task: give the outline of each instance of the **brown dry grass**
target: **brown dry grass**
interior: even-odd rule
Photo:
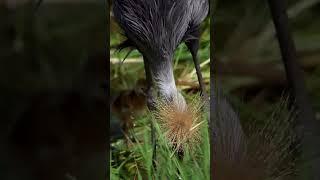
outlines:
[[[187,104],[187,107],[182,108],[179,104],[172,103],[168,104],[168,103],[162,101],[158,101],[157,106],[157,110],[153,112],[162,130],[169,141],[178,151],[182,150],[187,147],[191,148],[195,145],[201,141],[200,133],[200,129],[202,122],[203,124],[202,117],[202,108],[203,104],[200,99],[200,97],[195,97],[193,101]]]

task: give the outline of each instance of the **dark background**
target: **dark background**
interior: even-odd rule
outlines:
[[[214,48],[210,54],[215,57],[213,64],[215,79],[218,79],[218,86],[226,93],[228,98],[239,116],[246,133],[250,135],[250,128],[257,130],[262,127],[267,123],[272,127],[281,131],[281,127],[277,127],[276,123],[279,116],[273,117],[275,111],[283,110],[287,111],[286,107],[277,106],[281,103],[290,104],[284,101],[289,92],[286,76],[278,42],[271,16],[268,1],[261,1],[257,2],[250,0],[236,2],[228,1],[215,1],[213,13],[214,23],[212,27],[214,33],[211,38]],[[304,75],[307,91],[311,101],[311,106],[315,114],[315,120],[306,116],[299,116],[290,124],[292,127],[305,126],[294,133],[298,135],[302,132],[305,136],[304,140],[296,143],[302,145],[293,151],[292,157],[298,160],[295,165],[297,169],[297,175],[302,179],[311,179],[311,176],[317,175],[317,170],[319,166],[319,152],[317,143],[319,142],[320,109],[319,84],[320,80],[319,51],[319,34],[320,30],[319,23],[319,1],[309,0],[289,0],[284,2],[287,6],[290,28],[297,51],[297,58]],[[300,110],[307,109],[308,102],[304,104],[297,101]],[[297,90],[297,98],[304,92]],[[313,163],[314,173],[312,172],[311,163]],[[309,152],[316,152],[317,154],[307,153]],[[305,153],[301,156],[299,152]],[[280,121],[285,119],[280,117]],[[311,144],[306,145],[306,141]],[[304,100],[307,98],[300,98]]]
[[[38,179],[44,180],[75,179],[105,179],[107,167],[106,161],[108,146],[108,118],[109,111],[107,98],[108,94],[108,66],[106,62],[108,58],[107,45],[109,44],[107,23],[108,17],[107,2],[101,1],[63,1],[45,0],[36,11],[37,1],[0,1],[0,124],[0,160],[0,178],[13,180]]]
[[[281,58],[280,51],[271,17],[268,1],[256,1],[248,0],[237,2],[227,0],[225,1],[215,1],[214,18],[214,30],[213,41],[215,48],[212,52],[216,58],[215,65],[218,79],[225,92],[229,95],[239,111],[243,119],[266,119],[274,108],[273,104],[279,102],[280,98],[286,95],[287,86],[285,73]],[[290,27],[297,51],[298,60],[304,72],[308,92],[318,121],[320,120],[320,53],[320,24],[319,20],[320,16],[320,5],[319,1],[313,0],[290,0],[284,2],[287,2]]]

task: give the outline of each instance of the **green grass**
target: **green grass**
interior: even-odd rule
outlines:
[[[210,163],[210,150],[207,123],[202,124],[201,131],[202,140],[199,144],[194,146],[191,150],[187,150],[183,159],[184,160],[179,160],[176,154],[167,141],[158,124],[154,121],[156,131],[157,141],[156,159],[157,165],[156,171],[152,165],[152,154],[153,150],[151,140],[151,133],[150,122],[155,119],[150,115],[146,114],[137,120],[135,128],[130,132],[131,136],[134,140],[129,149],[123,139],[116,142],[112,143],[110,174],[111,180],[126,179],[185,179],[183,180],[192,179],[196,179],[203,180],[210,179],[209,173]]]

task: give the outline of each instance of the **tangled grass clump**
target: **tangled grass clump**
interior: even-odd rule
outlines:
[[[204,105],[199,96],[197,96],[189,103],[188,103],[186,107],[182,108],[178,105],[173,103],[168,103],[164,101],[158,100],[157,107],[153,114],[165,136],[168,140],[170,144],[174,147],[176,151],[183,151],[183,149],[188,148],[190,149],[201,142],[201,137],[200,130],[201,124],[205,121],[202,121],[202,109],[203,105]]]

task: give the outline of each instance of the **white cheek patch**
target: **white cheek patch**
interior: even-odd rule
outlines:
[[[160,95],[165,97],[168,98],[175,95],[173,94],[176,93],[177,89],[175,83],[173,72],[169,66],[159,69],[157,74],[153,74],[155,75],[154,77],[155,83],[160,93]]]
[[[168,97],[173,96],[176,91],[177,91],[175,83],[173,79],[169,79],[171,80],[167,82],[165,81],[160,81],[158,82],[158,86],[160,93],[166,97]]]

